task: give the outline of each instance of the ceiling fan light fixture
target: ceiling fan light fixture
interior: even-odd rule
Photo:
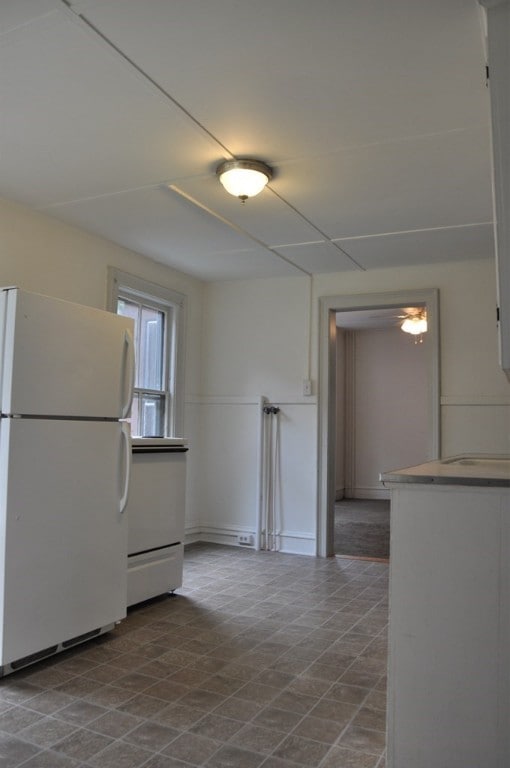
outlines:
[[[427,332],[427,318],[423,315],[416,315],[412,316],[409,316],[405,318],[401,325],[401,330],[407,333],[417,336]]]
[[[253,197],[260,193],[271,179],[273,174],[272,169],[267,165],[260,161],[248,159],[232,160],[225,161],[219,165],[216,172],[219,180],[228,193],[239,198],[244,202],[249,197]]]

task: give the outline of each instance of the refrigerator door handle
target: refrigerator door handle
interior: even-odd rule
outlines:
[[[130,413],[134,390],[135,364],[134,343],[132,335],[129,330],[125,330],[124,335],[123,360],[122,371],[122,393],[121,418],[127,418]]]
[[[131,461],[131,448],[130,429],[128,423],[121,423],[121,443],[120,456],[119,479],[123,476],[123,488],[119,503],[119,508],[120,514],[124,512],[127,505],[128,499],[130,481]]]

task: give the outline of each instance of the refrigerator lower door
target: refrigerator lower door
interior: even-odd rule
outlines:
[[[119,422],[97,422],[2,418],[0,425],[0,665],[5,665],[114,623],[126,615],[126,591],[127,521],[119,506],[126,475],[124,439]]]

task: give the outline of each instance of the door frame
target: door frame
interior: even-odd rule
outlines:
[[[427,445],[427,460],[438,459],[440,454],[440,385],[439,312],[439,289],[412,289],[385,293],[326,296],[320,298],[319,341],[319,399],[318,442],[318,504],[317,527],[317,555],[322,557],[334,555],[334,524],[335,474],[334,469],[336,429],[335,425],[336,375],[336,312],[344,310],[374,310],[407,306],[424,305],[427,310],[428,329],[427,333],[428,409],[430,415]]]

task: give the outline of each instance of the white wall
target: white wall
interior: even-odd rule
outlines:
[[[262,415],[258,398],[196,398],[187,405],[193,414],[195,438],[193,448],[193,457],[196,471],[195,480],[190,490],[189,513],[187,524],[187,541],[198,540],[205,538],[209,541],[236,544],[238,535],[255,534],[258,510],[257,486],[258,480],[257,466],[259,442],[259,428]]]
[[[211,494],[211,477],[207,471],[201,476],[196,494],[197,518],[201,519],[203,528],[215,530],[215,540],[230,541],[234,533],[256,532],[257,510],[250,496],[258,486],[258,422],[252,417],[254,401],[263,396],[280,407],[280,447],[278,507],[282,523],[282,549],[310,554],[315,552],[315,500],[317,456],[316,443],[316,397],[302,397],[302,381],[309,376],[309,282],[299,277],[287,279],[235,281],[208,284],[204,312],[204,388],[199,402],[202,466],[210,464],[207,454],[214,450],[215,477],[222,489],[221,495]],[[225,497],[237,495],[244,499],[241,510],[225,508]],[[240,464],[238,457],[250,454],[250,462]],[[227,414],[237,413],[236,424]],[[251,427],[247,429],[248,413]]]
[[[301,492],[282,502],[286,533],[285,546],[290,551],[312,553],[317,521],[317,399],[301,397],[301,380],[308,370],[309,324],[311,319],[311,375],[317,392],[319,297],[336,296],[403,290],[439,288],[440,295],[442,455],[479,451],[501,453],[510,452],[510,384],[499,368],[495,322],[495,273],[493,259],[488,259],[366,272],[354,272],[319,275],[314,278],[311,317],[307,298],[311,283],[306,277],[208,283],[204,297],[204,362],[203,395],[217,399],[265,395],[281,406],[283,416],[292,408],[292,449],[285,455],[284,499],[291,489],[300,488]],[[206,487],[196,489],[197,500],[209,524],[224,519],[225,511],[208,502]],[[223,484],[239,483],[226,461],[220,469]],[[237,437],[239,450],[243,450],[243,441],[255,438],[240,429]],[[216,443],[221,446],[224,435],[217,424]],[[287,440],[285,422],[282,418],[282,445]],[[252,488],[255,480],[251,477],[246,483],[246,488]]]
[[[257,279],[207,284],[204,312],[204,393],[209,396],[226,395],[250,396],[263,394],[274,401],[283,396],[301,397],[303,379],[308,374],[308,315],[309,291],[307,279],[296,278]]]

